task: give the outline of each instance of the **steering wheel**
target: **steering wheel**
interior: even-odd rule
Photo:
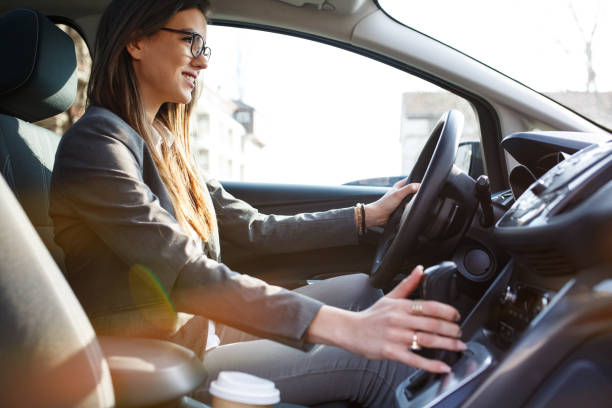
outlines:
[[[403,260],[415,249],[417,238],[428,222],[428,216],[434,205],[449,175],[455,160],[464,119],[462,114],[455,110],[451,110],[442,115],[430,135],[409,177],[409,182],[420,182],[421,186],[416,194],[407,198],[391,215],[386,225],[381,239],[378,245],[370,275],[371,282],[375,287],[388,289],[399,269]]]

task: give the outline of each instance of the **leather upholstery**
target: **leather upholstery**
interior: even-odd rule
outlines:
[[[55,153],[60,139],[59,135],[27,122],[43,119],[64,111],[71,105],[76,94],[76,59],[73,40],[39,12],[28,9],[17,9],[7,13],[0,18],[0,54],[5,57],[0,65],[0,171],[11,188],[60,268],[64,269],[63,251],[54,243],[52,222],[48,215],[49,201],[49,188]]]
[[[0,357],[0,407],[112,407],[115,402],[109,370],[93,330],[84,312],[60,271],[42,243],[5,181],[0,176],[0,272]]]
[[[120,389],[114,391],[108,361],[115,361],[124,372],[129,369],[135,372],[144,364],[142,354],[128,355],[117,363],[117,353],[105,354],[86,315],[57,265],[63,265],[63,251],[53,242],[53,225],[48,214],[51,173],[60,136],[28,122],[60,113],[70,106],[76,93],[76,62],[72,40],[37,11],[21,9],[7,13],[0,20],[0,52],[5,58],[0,66],[0,172],[0,179],[0,407],[114,407],[116,391],[121,396],[129,395],[135,406],[142,406],[142,400],[152,404],[185,393],[186,384],[199,383],[202,376],[187,373],[178,389],[175,381],[167,381],[165,370],[151,370],[146,377],[136,375],[133,382],[123,382]],[[203,371],[200,360],[165,357],[166,366],[191,368],[195,372]],[[156,393],[144,392],[133,385],[154,381],[157,388]],[[206,407],[196,401],[184,406]],[[125,339],[110,339],[118,347]],[[176,345],[168,343],[158,346],[177,349]],[[190,356],[188,350],[182,350],[182,354]],[[45,246],[53,253],[53,260]]]
[[[29,122],[37,121],[65,111],[72,105],[76,94],[77,84],[77,66],[74,45],[71,38],[54,25],[51,21],[38,12],[30,9],[17,9],[4,14],[0,19],[0,51],[3,61],[0,65],[0,113],[5,113]]]
[[[60,140],[60,136],[48,130],[15,118],[0,114],[0,171],[11,188],[37,231],[58,265],[64,270],[64,259],[62,250],[55,243],[53,239],[53,224],[48,214],[49,204],[49,188],[55,153]]]
[[[56,259],[61,262],[61,252],[52,239],[52,226],[48,213],[51,170],[60,136],[27,122],[44,118],[63,111],[70,106],[76,93],[76,62],[73,41],[44,16],[32,10],[19,9],[0,17],[0,54],[4,56],[0,69],[0,111],[10,115],[0,114],[0,169],[4,177],[0,178],[0,310],[0,407],[112,407],[115,403],[109,368],[100,348],[93,329],[70,287],[31,224],[34,224],[50,249],[56,252]]]

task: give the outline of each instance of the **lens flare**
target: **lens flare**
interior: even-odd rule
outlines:
[[[131,296],[134,303],[139,309],[144,318],[150,323],[163,330],[167,330],[171,331],[175,328],[177,320],[177,313],[170,299],[159,280],[151,270],[144,265],[136,264],[129,269],[129,284]]]

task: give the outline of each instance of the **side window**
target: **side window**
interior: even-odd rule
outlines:
[[[67,111],[35,123],[38,125],[53,131],[61,135],[79,118],[83,115],[86,105],[86,98],[87,86],[91,69],[91,59],[87,45],[79,33],[72,27],[62,24],[56,25],[69,35],[75,44],[75,50],[77,61],[78,77],[77,94],[75,100],[72,105]]]
[[[384,184],[393,177],[408,174],[434,125],[443,113],[450,109],[459,109],[466,118],[462,140],[480,141],[480,131],[476,114],[469,102],[428,82],[374,60],[334,47],[308,40],[260,31],[226,27],[209,26],[208,41],[213,50],[208,69],[202,73],[205,85],[193,117],[192,149],[202,169],[213,177],[223,180],[337,185],[367,179]]]

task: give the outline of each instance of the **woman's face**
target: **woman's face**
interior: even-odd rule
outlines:
[[[191,101],[193,90],[200,70],[204,69],[208,66],[206,58],[203,54],[195,59],[191,52],[192,36],[175,32],[160,30],[152,36],[139,39],[127,45],[127,50],[132,55],[134,68],[138,79],[140,91],[147,111],[152,110],[156,111],[164,102],[187,103]],[[188,9],[177,13],[163,26],[166,28],[198,33],[205,41],[207,25],[205,17],[199,9]]]

